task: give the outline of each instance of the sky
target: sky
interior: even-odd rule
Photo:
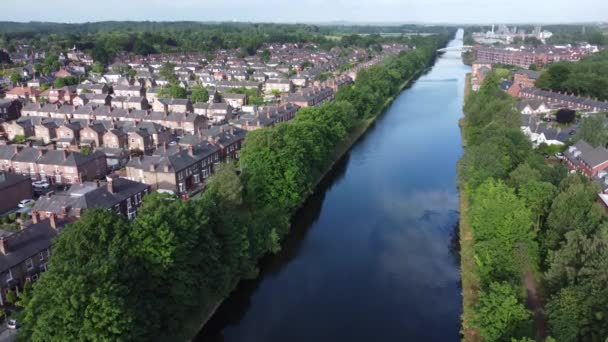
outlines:
[[[560,23],[574,22],[608,21],[608,0],[404,0],[28,0],[0,0],[0,21],[22,21],[85,22],[89,21],[126,20],[174,21],[178,20],[211,21],[286,22],[324,23],[341,21],[363,23]]]

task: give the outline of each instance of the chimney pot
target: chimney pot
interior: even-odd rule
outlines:
[[[51,214],[49,218],[50,224],[50,225],[53,229],[57,229],[56,215],[55,214]]]
[[[0,237],[0,253],[3,253],[1,254],[6,255],[9,251],[8,242],[7,238],[3,237]]]

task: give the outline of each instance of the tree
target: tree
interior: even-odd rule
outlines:
[[[49,271],[45,273],[37,283],[32,296],[24,311],[24,326],[20,333],[30,341],[65,340],[113,340],[118,339],[141,340],[146,333],[145,315],[132,300],[137,289],[132,286],[131,279],[136,273],[137,264],[128,257],[129,238],[127,222],[104,209],[89,209],[80,219],[72,224],[61,233],[55,241],[53,257],[49,263]]]
[[[90,155],[93,151],[92,147],[87,145],[85,145],[80,148],[80,153],[84,154],[85,155]]]
[[[23,135],[17,134],[19,135],[15,135],[12,142],[18,144],[24,143],[26,139],[24,135]]]
[[[264,49],[260,55],[260,57],[264,63],[268,63],[270,61],[271,55],[270,51],[268,49]]]
[[[186,98],[187,94],[186,90],[177,84],[176,83],[172,83],[167,87],[162,88],[159,92],[158,97],[161,98]]]
[[[604,126],[604,122],[605,116],[601,115],[592,115],[582,120],[577,130],[575,137],[575,139],[582,139],[594,147],[600,146],[605,147],[608,141],[608,135],[606,134],[606,130]]]
[[[205,87],[201,86],[194,86],[192,87],[191,96],[191,100],[193,103],[202,102],[207,102],[209,99],[209,95],[208,91]]]
[[[519,301],[513,288],[507,283],[502,283],[492,282],[487,291],[481,291],[480,293],[473,320],[474,325],[478,328],[481,335],[486,341],[498,341],[513,337],[517,335],[519,329],[530,323],[531,313]]]
[[[15,85],[19,84],[22,80],[22,78],[20,74],[15,72],[10,75],[10,80],[13,85]]]
[[[163,64],[159,72],[160,75],[170,82],[175,82],[177,81],[177,77],[175,75],[175,64],[167,62],[168,63]]]
[[[590,285],[588,286],[569,286],[562,289],[547,302],[546,309],[551,335],[555,337],[557,341],[571,342],[584,341],[600,341],[606,337],[608,333],[608,325],[606,325],[606,309],[608,294],[605,286]]]
[[[568,124],[574,122],[576,113],[574,110],[568,109],[559,109],[555,115],[556,117],[556,121],[561,124]]]
[[[91,71],[95,73],[102,73],[105,71],[105,67],[104,66],[101,62],[97,61],[95,62],[94,62],[91,68]]]
[[[603,216],[603,209],[595,202],[597,195],[600,191],[597,184],[587,182],[576,175],[572,175],[563,181],[560,187],[564,190],[556,196],[552,203],[547,220],[543,238],[543,246],[549,250],[553,250],[557,248],[567,231],[577,230],[587,234],[593,232],[598,226]]]
[[[536,234],[532,228],[533,224],[532,216],[524,201],[518,198],[512,189],[502,182],[489,179],[478,188],[473,197],[473,203],[471,207],[471,223],[474,234],[474,251],[479,263],[480,277],[483,283],[488,283],[492,280],[508,280],[519,277],[523,265],[535,265],[537,261],[537,249],[535,239]]]

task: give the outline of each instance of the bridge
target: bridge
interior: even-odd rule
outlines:
[[[468,45],[462,45],[464,46],[454,47],[448,47],[436,50],[439,52],[458,51],[464,52],[465,51],[470,51],[472,48],[472,46]]]

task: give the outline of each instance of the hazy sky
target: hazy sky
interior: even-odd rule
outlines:
[[[305,22],[351,21],[362,22],[458,22],[475,23],[506,22],[549,22],[556,23],[590,21],[608,21],[608,0],[406,0],[28,0],[0,0],[0,20],[21,21],[44,21],[77,22],[111,20],[147,20],[160,21],[183,20],[208,21]]]

